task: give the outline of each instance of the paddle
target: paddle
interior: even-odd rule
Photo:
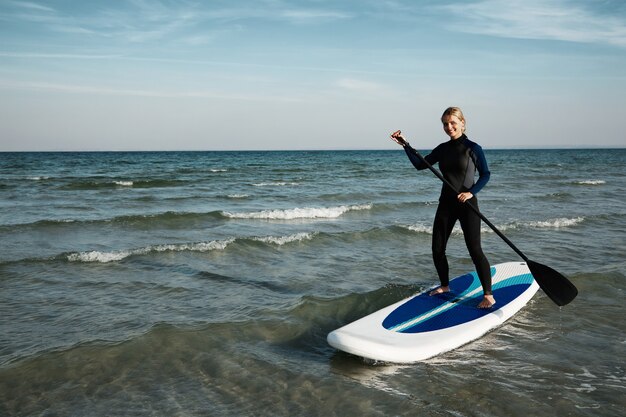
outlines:
[[[526,262],[528,267],[539,286],[549,298],[559,306],[565,305],[569,303],[577,296],[578,292],[577,288],[565,277],[555,270],[547,266],[531,260],[520,250],[494,225],[473,205],[467,204],[482,220],[486,224],[516,252]],[[420,160],[424,164],[445,184],[453,190],[456,194],[460,194],[458,190],[416,150],[405,142],[405,144]],[[399,131],[393,134],[399,134]]]

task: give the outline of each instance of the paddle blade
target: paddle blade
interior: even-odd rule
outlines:
[[[560,306],[563,306],[569,303],[577,296],[578,292],[577,288],[565,277],[561,274],[548,266],[540,264],[528,259],[527,264],[532,274],[539,286],[550,299]]]

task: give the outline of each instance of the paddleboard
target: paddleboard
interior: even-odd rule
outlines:
[[[429,296],[429,292],[435,287],[398,302],[333,331],[327,335],[327,342],[337,349],[372,360],[396,363],[409,363],[424,360],[471,342],[503,323],[521,309],[532,298],[539,288],[526,264],[522,262],[509,262],[492,266],[492,290],[497,303],[489,309],[478,309],[477,306],[483,297],[482,285],[475,271],[455,278],[450,281],[450,293]]]

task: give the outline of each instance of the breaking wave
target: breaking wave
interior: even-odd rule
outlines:
[[[215,250],[223,250],[236,239],[228,239],[221,241],[217,241],[177,244],[171,244],[153,245],[141,248],[106,252],[98,251],[89,251],[69,254],[66,259],[71,262],[97,262],[104,263],[120,261],[131,256],[144,255],[152,253],[165,252],[180,252],[184,251],[205,252]]]
[[[574,218],[559,218],[540,221],[516,221],[496,226],[500,231],[524,229],[549,228],[556,229],[570,227],[578,225],[584,221],[585,217],[576,217]],[[432,225],[418,224],[409,225],[400,226],[413,232],[428,234],[432,234],[433,230]],[[456,235],[462,234],[462,230],[457,222],[451,234]],[[493,233],[493,231],[487,226],[483,224],[480,229],[484,233]]]
[[[117,262],[133,256],[147,255],[152,253],[169,252],[207,252],[217,250],[224,250],[228,246],[237,241],[249,241],[258,242],[280,246],[295,242],[299,242],[312,239],[317,233],[297,233],[292,235],[282,236],[270,236],[246,238],[234,238],[204,242],[173,244],[166,244],[152,245],[140,248],[111,251],[88,251],[71,253],[65,256],[69,262],[102,263]]]
[[[370,210],[374,206],[371,204],[364,204],[362,205],[345,205],[333,207],[321,208],[299,208],[276,210],[265,210],[254,212],[245,212],[239,213],[223,212],[224,216],[234,219],[257,219],[278,220],[311,219],[336,218],[350,211]]]
[[[267,182],[257,183],[253,184],[254,186],[259,187],[284,186],[295,186],[300,184],[296,182],[276,181],[274,182]]]

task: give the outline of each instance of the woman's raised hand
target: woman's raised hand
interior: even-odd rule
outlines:
[[[392,140],[402,146],[404,146],[408,145],[408,143],[402,134],[400,130],[396,130],[398,131],[393,132],[390,136]]]

